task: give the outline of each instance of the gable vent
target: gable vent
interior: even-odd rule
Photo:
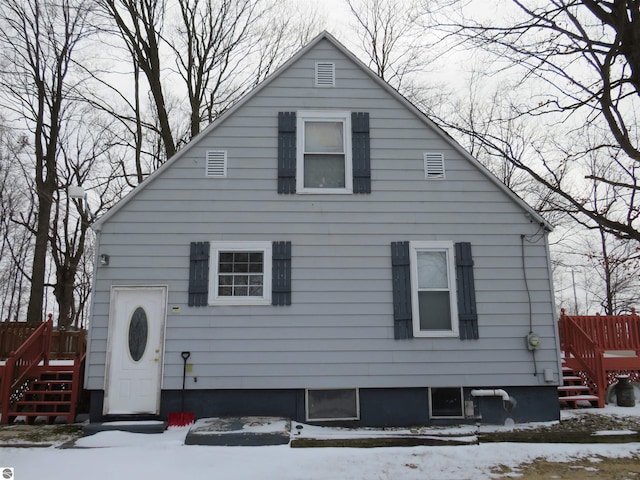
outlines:
[[[315,85],[321,87],[331,87],[335,86],[335,64],[330,62],[317,62],[316,64]]]
[[[442,153],[424,153],[424,157],[425,179],[444,179],[445,177],[444,157]]]
[[[227,151],[217,151],[211,150],[207,151],[206,160],[206,177],[226,177],[227,173]]]

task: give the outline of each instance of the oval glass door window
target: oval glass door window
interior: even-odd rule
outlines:
[[[131,317],[129,325],[128,340],[129,352],[133,361],[137,362],[141,359],[145,352],[148,340],[148,323],[146,311],[141,307],[137,307]]]

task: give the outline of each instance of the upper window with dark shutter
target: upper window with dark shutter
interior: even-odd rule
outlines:
[[[325,111],[299,111],[297,115],[297,175],[296,192],[301,193],[351,193],[353,184],[352,171],[351,130],[351,112]]]
[[[363,112],[323,111],[280,112],[278,118],[278,193],[329,194],[371,193],[371,167],[369,113]]]

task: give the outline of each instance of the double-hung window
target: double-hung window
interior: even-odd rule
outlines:
[[[455,281],[454,252],[453,242],[410,242],[412,299],[413,333],[415,337],[435,337],[458,336],[458,329]]]
[[[211,244],[210,270],[213,274],[213,280],[210,284],[209,298],[211,304],[228,304],[232,305],[251,304],[271,304],[272,258],[272,244],[268,242],[215,242]]]
[[[297,166],[296,191],[300,193],[352,193],[353,189],[351,147],[351,116],[350,112],[308,111],[300,111],[297,116]]]

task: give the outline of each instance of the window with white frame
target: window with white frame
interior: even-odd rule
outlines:
[[[296,192],[301,193],[352,193],[351,127],[351,114],[347,112],[309,111],[302,111],[297,113],[297,165]]]
[[[463,418],[463,390],[459,387],[451,387],[437,388],[431,387],[429,391],[430,417],[435,418]]]
[[[412,299],[413,332],[415,337],[458,336],[457,306],[456,301],[454,247],[452,242],[410,242]]]
[[[214,242],[211,244],[210,269],[213,279],[210,283],[209,300],[211,304],[227,304],[231,305],[252,304],[271,304],[272,256],[272,244],[268,242]]]

